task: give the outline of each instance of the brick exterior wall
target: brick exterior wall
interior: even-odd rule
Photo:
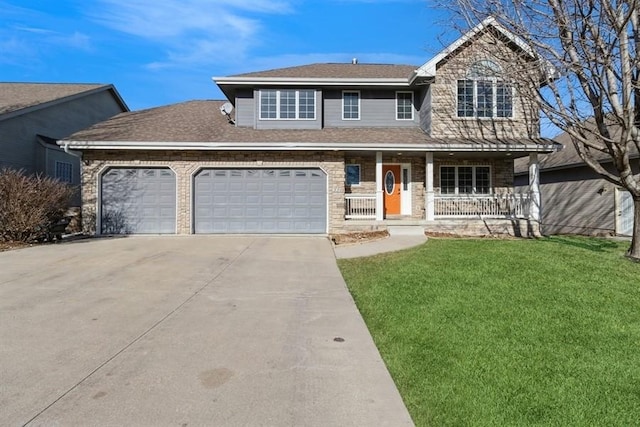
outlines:
[[[537,137],[539,133],[539,122],[538,115],[532,108],[530,104],[519,98],[517,89],[514,94],[514,114],[512,119],[489,119],[457,118],[457,80],[465,78],[470,66],[477,61],[489,59],[497,63],[506,71],[518,60],[515,53],[504,43],[496,43],[495,38],[489,34],[485,33],[470,44],[454,53],[444,62],[438,66],[436,80],[431,84],[432,104],[431,137],[457,138],[461,137],[472,138],[508,138]]]
[[[192,185],[194,174],[202,168],[211,167],[281,168],[318,167],[325,171],[328,177],[328,211],[329,233],[338,232],[344,225],[344,152],[262,152],[258,153],[246,152],[228,152],[222,153],[209,151],[205,152],[187,151],[178,152],[172,151],[87,150],[83,154],[82,181],[82,206],[83,232],[90,234],[96,234],[98,185],[101,175],[105,173],[109,167],[169,167],[176,173],[177,185],[177,234],[192,234]]]
[[[111,167],[168,167],[175,171],[177,191],[177,234],[192,234],[192,184],[194,175],[202,168],[217,167],[276,168],[317,167],[325,171],[328,177],[328,209],[329,235],[361,229],[371,230],[386,229],[385,225],[380,224],[363,226],[355,221],[344,221],[345,193],[375,194],[375,173],[376,165],[374,156],[357,156],[341,152],[268,152],[264,153],[236,152],[219,153],[215,152],[169,152],[114,150],[92,150],[84,152],[82,174],[82,206],[83,232],[95,235],[97,223],[97,191],[101,176]],[[462,160],[435,158],[434,163],[434,189],[439,192],[439,165],[490,165],[493,190],[497,193],[512,192],[513,176],[512,160],[508,159],[484,159]],[[425,158],[418,156],[398,156],[384,155],[382,163],[410,164],[412,208],[410,219],[423,222],[425,217]],[[448,223],[437,221],[426,229],[450,233],[457,229],[459,233],[478,235],[486,231],[483,224],[474,224],[468,220],[459,220]],[[345,163],[359,164],[361,168],[361,186],[350,188],[345,185]]]

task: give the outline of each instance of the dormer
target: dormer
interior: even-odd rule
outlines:
[[[408,83],[417,67],[411,65],[363,64],[355,60],[350,63],[313,64],[217,78],[212,78],[236,108],[236,122],[238,126],[260,129],[315,129],[337,127],[405,127],[418,125],[417,99],[421,96]]]

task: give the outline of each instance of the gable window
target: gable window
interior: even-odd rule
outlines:
[[[260,91],[260,119],[287,120],[315,120],[315,90],[286,90],[264,89]]]
[[[343,120],[360,120],[360,93],[357,91],[343,91],[342,95],[343,107]]]
[[[499,79],[503,70],[494,62],[487,60],[475,62],[469,69],[465,78],[457,81],[457,117],[498,118],[513,118],[513,87]]]
[[[346,177],[345,181],[347,186],[356,186],[360,185],[360,164],[348,164],[345,169],[345,173]]]
[[[440,166],[440,180],[441,194],[489,194],[491,189],[490,166]]]
[[[71,184],[73,182],[72,175],[72,163],[56,161],[55,164],[55,178],[62,182]]]
[[[413,120],[413,92],[396,92],[396,120]]]

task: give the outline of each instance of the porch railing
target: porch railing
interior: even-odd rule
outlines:
[[[376,219],[376,198],[375,194],[345,194],[345,219]]]
[[[485,195],[436,195],[434,199],[434,214],[436,218],[472,218],[476,217],[493,218],[503,218],[507,217],[524,218],[529,217],[530,195],[525,193],[515,193],[513,194]],[[376,194],[345,194],[345,219],[376,219]]]
[[[435,195],[435,216],[440,218],[483,217],[514,217],[523,218],[529,216],[530,195],[522,193],[514,194],[488,195]]]

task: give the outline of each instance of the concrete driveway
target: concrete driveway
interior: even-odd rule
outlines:
[[[398,426],[413,424],[339,273],[330,241],[319,237],[140,237],[91,239],[0,253],[0,424],[10,426],[26,425],[235,426]]]

